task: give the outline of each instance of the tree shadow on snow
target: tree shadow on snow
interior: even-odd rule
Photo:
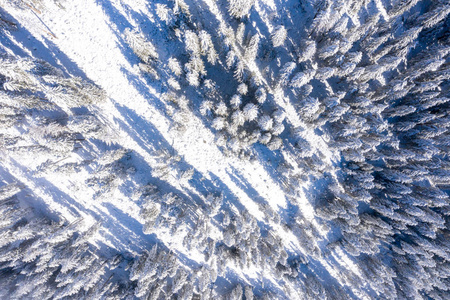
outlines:
[[[54,42],[48,39],[43,36],[44,43],[38,40],[23,26],[12,16],[0,7],[0,15],[6,18],[10,21],[16,24],[17,28],[8,32],[14,40],[30,52],[33,57],[46,61],[56,68],[62,70],[66,76],[72,75],[80,77],[91,82],[83,71],[63,52],[56,46]],[[10,49],[13,53],[22,57],[29,57],[29,54],[24,51],[14,43],[12,39],[6,34],[0,34],[0,43],[6,48]]]
[[[118,242],[113,245],[120,250],[125,250],[124,247],[129,249],[127,251],[133,250],[139,252],[145,249],[150,249],[152,245],[159,243],[163,243],[157,238],[156,234],[145,234],[143,231],[143,225],[134,218],[129,215],[112,203],[106,202],[101,205],[106,208],[109,214],[102,214],[101,219],[103,232],[107,229],[111,240],[115,240]],[[124,238],[125,240],[119,240],[118,237]]]
[[[11,159],[12,163],[22,170],[22,173],[25,178],[33,182],[43,190],[47,194],[52,198],[52,200],[66,208],[70,211],[73,216],[77,218],[82,216],[79,212],[96,216],[96,213],[89,209],[87,209],[66,193],[60,190],[60,189],[43,177],[37,178],[33,176],[33,173],[27,172],[26,168],[19,163],[13,159]]]
[[[268,204],[268,201],[265,200],[249,182],[244,177],[238,170],[231,166],[230,167],[232,171],[232,172],[227,171],[227,173],[233,182],[246,193],[249,197],[251,199],[255,202],[260,205],[264,204]]]
[[[117,103],[115,103],[116,108],[121,114],[125,120],[126,123],[118,119],[114,119],[120,126],[122,130],[126,132],[130,137],[144,149],[149,153],[152,153],[159,150],[168,150],[175,155],[174,150],[165,138],[161,134],[153,124],[145,120],[134,111],[128,108]]]

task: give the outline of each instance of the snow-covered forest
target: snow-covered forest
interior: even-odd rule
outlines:
[[[450,299],[450,1],[441,0],[0,0],[0,299],[342,299]]]

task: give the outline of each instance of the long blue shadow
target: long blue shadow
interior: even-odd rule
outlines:
[[[145,244],[139,246],[138,248],[143,249],[149,249],[151,245],[157,243],[161,243],[154,233],[149,235],[143,233],[143,225],[135,219],[124,212],[111,203],[105,203],[101,204],[108,210],[110,216],[104,215],[102,219],[102,223],[104,228],[112,229],[111,232],[122,232],[121,236],[126,237],[133,238],[133,234],[141,238]],[[111,218],[112,215],[118,222]],[[128,244],[132,241],[128,240]]]
[[[31,52],[33,57],[44,60],[53,66],[63,71],[66,76],[71,75],[79,76],[85,80],[89,80],[84,72],[65,54],[50,40],[44,37],[43,37],[45,44],[36,39],[32,34],[13,17],[0,7],[1,13],[9,20],[17,24],[17,29],[13,30],[9,32],[12,37],[14,37],[15,41]],[[18,46],[5,34],[0,34],[0,43],[11,50],[17,55],[24,57],[29,57],[29,55]]]
[[[214,174],[210,172],[209,171],[209,176],[210,176],[212,183],[211,181],[212,186],[216,187],[217,189],[223,193],[223,195],[224,203],[228,203],[229,206],[233,205],[240,211],[245,211],[246,209],[239,201],[239,200],[236,195],[234,195],[227,185],[225,185],[221,179]]]
[[[174,153],[174,149],[164,137],[160,133],[154,125],[141,117],[133,110],[125,106],[121,106],[120,104],[116,103],[116,107],[117,109],[125,119],[126,123],[120,120],[116,119],[114,120],[120,125],[121,129],[128,133],[141,147],[151,153],[158,150],[169,150],[170,153]]]
[[[13,159],[10,160],[23,171],[23,174],[26,174],[27,179],[36,183],[46,192],[51,196],[53,200],[65,207],[70,211],[71,211],[74,216],[80,217],[80,211],[84,213],[93,215],[97,217],[97,214],[91,210],[85,208],[76,201],[72,197],[61,190],[46,179],[44,178],[35,178],[32,173],[26,171],[26,168],[19,163]]]
[[[227,173],[230,177],[232,181],[246,193],[249,197],[251,199],[257,203],[260,204],[268,204],[268,201],[265,200],[251,185],[243,176],[238,170],[231,166],[230,167],[232,171],[232,172],[227,171]]]

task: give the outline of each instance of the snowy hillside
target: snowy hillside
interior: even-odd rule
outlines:
[[[450,2],[443,0],[0,0],[0,299],[450,299]]]

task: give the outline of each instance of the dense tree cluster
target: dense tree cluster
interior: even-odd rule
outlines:
[[[64,299],[68,297],[83,297],[94,298],[99,296],[114,297],[119,297],[123,291],[119,286],[129,284],[125,282],[120,282],[117,273],[113,270],[125,260],[119,253],[115,256],[110,258],[102,256],[89,242],[90,238],[97,233],[100,224],[94,224],[83,230],[83,219],[78,219],[71,223],[61,219],[56,221],[43,217],[38,216],[30,207],[20,207],[21,199],[29,193],[21,183],[11,183],[0,187],[0,207],[2,219],[0,229],[2,240],[0,247],[0,292],[2,298],[7,299],[41,298],[46,299]]]

